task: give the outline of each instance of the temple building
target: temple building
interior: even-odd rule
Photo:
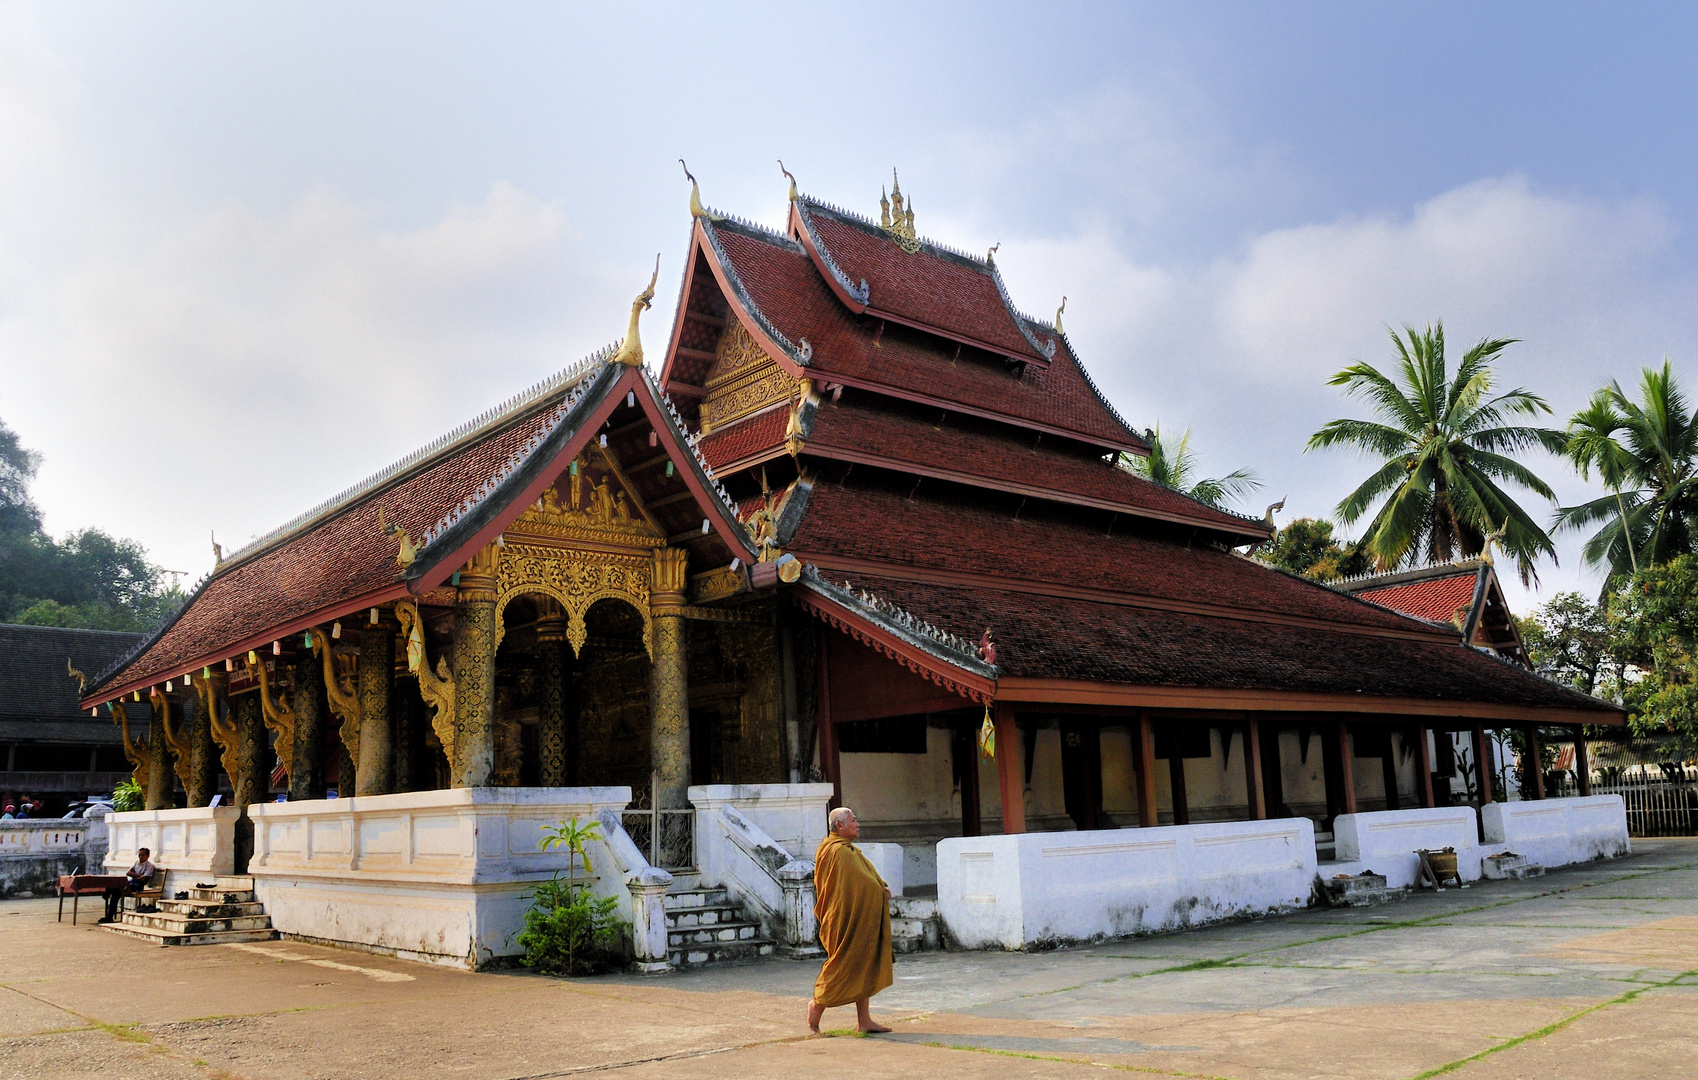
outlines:
[[[181,831],[184,869],[250,875],[281,931],[428,958],[497,956],[527,882],[559,865],[535,857],[538,830],[569,810],[603,821],[628,900],[639,963],[679,962],[642,938],[661,893],[683,874],[729,888],[766,937],[804,945],[803,868],[830,801],[852,804],[892,870],[916,891],[952,889],[940,841],[969,836],[1298,820],[1325,828],[1342,815],[1434,807],[1434,741],[1456,731],[1485,748],[1487,728],[1623,723],[1620,710],[1542,679],[1439,624],[1272,569],[1247,556],[1271,536],[1270,524],[1203,505],[1122,467],[1150,446],[1097,389],[1060,325],[1016,310],[994,262],[921,238],[911,204],[893,183],[875,221],[799,194],[792,179],[787,221],[777,230],[707,210],[692,185],[692,231],[671,335],[651,374],[637,332],[654,284],[634,303],[623,343],[562,372],[220,561],[175,618],[86,687],[85,709],[152,701],[163,731],[162,756],[185,776],[183,810],[152,788],[147,829]],[[224,773],[235,806],[205,830],[207,848],[189,836]],[[470,922],[447,938],[436,916],[396,914],[454,903]],[[273,769],[282,770],[288,802],[266,805]]]

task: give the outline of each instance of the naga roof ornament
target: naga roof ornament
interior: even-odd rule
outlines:
[[[914,224],[915,215],[910,199],[905,206],[896,171],[893,167],[893,184],[887,196],[881,189],[881,226],[906,254],[917,254],[921,247]]]
[[[789,181],[788,198],[790,202],[794,203],[799,199],[798,189],[795,177],[784,166],[781,159],[778,159],[778,163],[783,174]]]
[[[641,313],[652,305],[658,274],[660,256],[658,252],[655,268],[647,287],[633,302],[626,335],[618,350],[611,359],[612,363],[635,367],[640,367],[643,363],[643,354],[639,336],[639,321]]]

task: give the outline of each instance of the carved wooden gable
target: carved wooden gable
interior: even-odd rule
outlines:
[[[593,445],[577,458],[549,489],[506,530],[507,536],[571,542],[580,541],[652,549],[665,544],[665,533],[631,487],[615,457],[604,448]]]
[[[716,358],[704,385],[706,396],[700,405],[700,423],[704,435],[719,426],[771,407],[791,401],[796,393],[798,381],[781,368],[755,341],[739,321],[734,320],[721,336],[716,352]]]

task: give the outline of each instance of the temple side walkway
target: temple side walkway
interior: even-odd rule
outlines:
[[[0,1077],[35,1080],[114,1077],[361,1078],[444,1076],[496,1080],[593,1074],[633,1077],[1089,1077],[1108,1069],[1155,1076],[1309,1078],[1657,1077],[1687,1074],[1698,1057],[1698,840],[1636,841],[1633,858],[1415,898],[1382,908],[1321,911],[1045,954],[939,953],[898,959],[896,986],[875,1000],[875,1013],[897,1030],[884,1038],[802,1038],[804,1005],[817,966],[783,961],[646,980],[622,976],[567,981],[510,973],[476,974],[289,942],[167,949],[55,920],[52,900],[0,902]],[[826,1014],[826,1028],[853,1023],[847,1008]]]

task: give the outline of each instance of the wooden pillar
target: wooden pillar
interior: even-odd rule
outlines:
[[[156,687],[150,698],[151,711],[147,751],[149,760],[148,780],[144,794],[144,810],[174,809],[173,784],[174,780],[173,759],[167,738],[166,729],[169,698]]]
[[[393,755],[393,791],[410,792],[433,787],[435,782],[426,782],[422,764],[427,709],[419,690],[417,677],[403,674],[395,680],[392,701],[394,742]]]
[[[1393,739],[1395,733],[1387,730],[1385,748],[1381,760],[1383,784],[1387,811],[1400,809],[1397,772],[1397,757]]]
[[[1347,724],[1342,721],[1335,723],[1334,737],[1337,748],[1340,775],[1339,812],[1343,814],[1353,814],[1358,813],[1354,777],[1354,751]]]
[[[1284,799],[1280,744],[1280,731],[1278,726],[1259,726],[1262,754],[1263,794],[1267,815],[1271,817],[1286,817],[1291,816]]]
[[[455,686],[455,719],[457,754],[451,757],[457,767],[451,783],[457,788],[489,786],[494,765],[494,674],[495,650],[494,627],[499,550],[493,543],[472,557],[461,571],[456,600],[452,669]]]
[[[260,690],[256,689],[236,695],[229,700],[238,748],[237,774],[232,777],[233,803],[242,813],[236,825],[235,846],[235,874],[245,874],[254,849],[253,825],[247,811],[250,805],[267,800],[271,768],[271,756],[259,695]]]
[[[1003,834],[1017,834],[1026,832],[1024,805],[1024,778],[1023,747],[1013,706],[1007,703],[998,703],[995,707],[995,745],[1002,813]]]
[[[1246,719],[1243,730],[1245,749],[1244,759],[1247,790],[1247,812],[1249,820],[1264,820],[1268,817],[1266,799],[1263,783],[1262,752],[1258,720],[1252,715]]]
[[[539,783],[546,787],[561,787],[567,784],[568,770],[566,740],[566,670],[567,628],[564,610],[552,598],[538,597],[537,602],[540,617],[536,627],[539,672],[538,689],[539,712],[538,719]]]
[[[684,616],[687,552],[681,548],[661,548],[654,553],[654,590],[651,594],[654,650],[651,713],[651,762],[657,778],[657,809],[680,809],[688,806],[688,789],[692,776],[688,689],[688,628]]]
[[[1483,725],[1476,723],[1473,728],[1473,737],[1478,788],[1478,801],[1481,806],[1494,801],[1493,782],[1494,769],[1489,741]]]
[[[394,743],[393,720],[395,619],[388,611],[378,608],[378,621],[362,624],[357,672],[360,706],[360,735],[354,794],[359,796],[385,794],[394,792]]]
[[[1435,806],[1435,796],[1433,786],[1433,758],[1431,742],[1431,729],[1422,726],[1414,729],[1417,748],[1417,791],[1420,797],[1420,805],[1424,808],[1431,808]]]
[[[1575,768],[1579,796],[1584,797],[1592,795],[1588,748],[1582,727],[1576,726],[1574,738],[1575,758]]]
[[[843,793],[837,735],[832,717],[829,669],[829,630],[822,629],[816,635],[817,668],[816,677],[816,729],[821,769],[826,781],[833,785],[834,791],[828,810],[843,806]]]
[[[1523,727],[1525,746],[1522,764],[1522,770],[1524,781],[1524,793],[1530,785],[1532,800],[1543,800],[1546,796],[1545,792],[1541,758],[1541,741],[1536,725],[1528,724]]]
[[[1139,710],[1134,728],[1134,750],[1136,758],[1136,799],[1141,827],[1153,827],[1159,824],[1156,799],[1154,739],[1153,727],[1146,710]]]
[[[293,757],[289,781],[289,799],[293,801],[320,800],[326,796],[325,769],[325,727],[329,711],[322,666],[312,651],[306,649],[296,660],[294,673],[295,689],[292,703],[296,718]],[[323,633],[316,629],[310,632],[316,637]]]
[[[191,698],[192,719],[189,725],[190,760],[189,779],[185,789],[186,803],[188,807],[206,807],[217,792],[218,763],[212,736],[212,724],[208,710],[216,707],[215,683],[204,675],[196,678],[194,685],[195,691]]]
[[[1172,738],[1168,760],[1173,818],[1174,825],[1189,825],[1188,795],[1186,787],[1185,771],[1180,721],[1172,724]]]

